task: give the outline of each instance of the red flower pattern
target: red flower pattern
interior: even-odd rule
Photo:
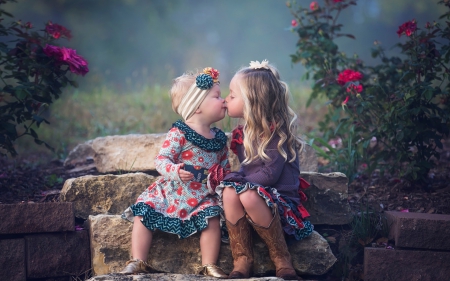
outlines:
[[[182,152],[181,156],[183,160],[188,160],[192,159],[192,158],[194,155],[192,151],[190,150]]]
[[[193,207],[198,205],[198,200],[194,198],[190,198],[192,199],[187,200],[188,205],[192,206]]]

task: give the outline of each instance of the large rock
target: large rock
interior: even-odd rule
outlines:
[[[165,139],[166,133],[161,134],[136,134],[101,137],[80,144],[71,151],[64,163],[65,167],[74,171],[78,171],[89,170],[95,167],[100,173],[107,173],[123,171],[156,171],[154,160],[158,153],[162,144]],[[305,149],[300,154],[300,165],[302,171],[308,171],[317,172],[318,159],[313,148],[309,145],[305,145]],[[239,163],[234,153],[230,152],[230,162],[233,171],[239,169]],[[228,132],[228,145],[230,142],[231,134]]]
[[[134,203],[139,195],[143,192],[145,188],[152,184],[156,178],[152,176],[142,173],[130,173],[132,174],[116,175],[86,176],[66,180],[60,194],[60,200],[64,202],[73,202],[73,206],[76,217],[87,219],[89,215],[104,214],[119,214],[129,206]]]
[[[334,173],[326,173],[328,174],[309,172],[302,172],[300,176],[312,185],[304,191],[308,198],[308,200],[303,204],[311,215],[310,220],[313,224],[343,225],[350,223],[352,219],[352,215],[350,206],[347,200],[348,196],[348,178],[343,174],[338,172]]]
[[[119,215],[99,215],[89,216],[88,220],[91,244],[92,267],[95,275],[101,275],[120,271],[131,256],[131,239],[132,223],[121,219]],[[196,266],[200,266],[201,258],[199,244],[199,234],[180,240],[176,235],[155,231],[148,261],[153,267],[162,271],[181,274],[194,274]],[[311,236],[301,241],[296,241],[288,245],[293,259],[293,264],[299,274],[321,275],[328,271],[336,260],[326,240],[320,236],[316,231]],[[267,248],[256,234],[254,248],[255,254],[254,275],[272,275],[275,269],[270,259]],[[227,272],[232,271],[232,258],[229,244],[222,244],[218,264]]]

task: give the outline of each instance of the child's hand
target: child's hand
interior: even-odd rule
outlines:
[[[180,179],[185,183],[193,179],[194,175],[191,173],[180,168],[184,167],[184,163],[180,165],[179,174]]]

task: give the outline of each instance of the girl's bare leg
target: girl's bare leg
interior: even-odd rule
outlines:
[[[248,215],[255,224],[266,227],[269,225],[272,220],[273,216],[270,209],[267,205],[262,197],[258,195],[257,190],[247,190],[239,195],[240,201]]]
[[[226,220],[227,220],[233,224],[234,224],[241,218],[245,215],[245,211],[238,194],[236,194],[235,189],[230,187],[226,187],[223,191],[223,204]]]
[[[203,230],[200,237],[200,246],[202,258],[202,265],[211,264],[216,264],[219,255],[221,240],[221,233],[220,226],[219,217],[215,217],[208,220],[208,227]]]
[[[132,232],[132,255],[134,259],[139,259],[146,262],[148,257],[148,255],[152,241],[152,231],[146,228],[142,222],[141,223],[142,216],[134,216],[134,222]]]

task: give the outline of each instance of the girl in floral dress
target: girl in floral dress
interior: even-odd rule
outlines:
[[[229,173],[217,188],[217,192],[222,200],[233,258],[234,267],[228,278],[247,278],[252,275],[253,259],[251,228],[253,228],[267,245],[271,259],[276,267],[276,276],[285,279],[300,279],[292,265],[292,260],[285,241],[285,235],[300,240],[310,235],[314,228],[305,218],[310,216],[300,202],[307,199],[301,190],[309,185],[300,178],[298,151],[303,146],[295,135],[295,123],[296,115],[288,105],[290,94],[287,84],[281,81],[277,70],[265,60],[261,63],[255,62],[237,72],[230,82],[230,94],[226,97],[228,116],[236,118],[242,118],[244,123],[233,131],[230,149],[238,156],[241,166],[239,171]]]
[[[229,173],[228,151],[226,145],[227,137],[220,129],[210,127],[213,123],[225,118],[226,104],[221,96],[218,78],[219,72],[212,68],[205,68],[200,75],[185,74],[175,79],[170,92],[174,111],[181,115],[184,120],[175,122],[167,134],[165,140],[155,161],[157,171],[162,175],[140,195],[135,204],[131,206],[124,212],[123,217],[134,222],[132,233],[132,252],[133,258],[120,273],[129,274],[157,272],[146,263],[152,240],[153,231],[157,229],[166,232],[176,234],[182,239],[201,231],[200,244],[202,259],[202,266],[199,273],[220,278],[228,277],[216,264],[219,252],[221,239],[221,234],[219,217],[222,211],[214,191],[224,174]]]

